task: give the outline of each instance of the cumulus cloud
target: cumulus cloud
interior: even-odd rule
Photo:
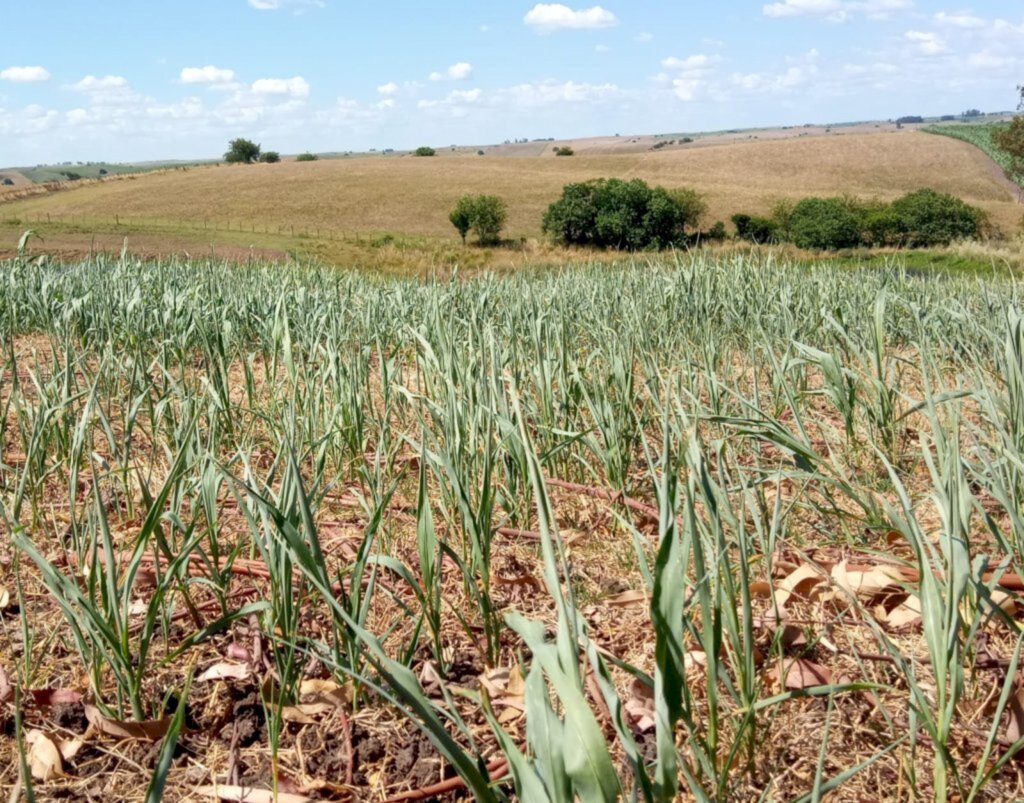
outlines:
[[[624,90],[612,83],[598,84],[582,83],[570,81],[560,82],[550,80],[537,83],[524,83],[501,90],[495,96],[495,101],[499,103],[507,102],[521,108],[534,108],[559,104],[595,104],[609,101],[621,97]]]
[[[70,87],[75,91],[86,93],[96,93],[109,92],[113,90],[120,90],[128,87],[128,80],[122,76],[106,75],[108,76],[99,77],[92,75],[88,75]]]
[[[22,83],[41,82],[49,80],[50,76],[49,71],[40,66],[13,66],[0,71],[0,80],[4,80],[17,83]]]
[[[472,74],[473,68],[471,64],[466,62],[459,62],[448,67],[445,71],[439,72],[432,72],[429,77],[431,81],[458,80],[465,80]]]
[[[618,24],[618,19],[613,13],[599,6],[576,10],[559,3],[552,4],[538,3],[524,17],[525,24],[541,33],[551,33],[559,30],[576,29],[594,29],[611,27]]]
[[[235,72],[230,69],[225,69],[210,65],[203,67],[189,67],[183,68],[180,74],[180,81],[184,84],[227,84],[235,81]]]
[[[910,8],[913,4],[912,0],[783,0],[763,5],[763,14],[770,17],[820,16],[836,22],[841,22],[856,14],[878,19],[888,17],[894,12]]]
[[[248,0],[248,3],[252,8],[263,11],[274,11],[289,7],[294,7],[297,13],[301,13],[307,8],[313,7],[320,8],[325,6],[324,0]]]
[[[310,84],[301,76],[296,76],[288,79],[274,78],[265,78],[256,80],[252,85],[251,90],[255,95],[283,95],[299,99],[308,97],[310,90]]]
[[[915,45],[920,53],[929,56],[939,55],[947,51],[947,47],[945,41],[934,32],[926,32],[914,30],[906,31],[905,38]]]
[[[390,96],[396,94],[399,90],[398,84],[392,81],[377,87],[377,92],[384,96]]]
[[[964,29],[977,29],[985,26],[985,20],[972,14],[965,12],[953,13],[939,12],[934,15],[934,20],[937,24]]]

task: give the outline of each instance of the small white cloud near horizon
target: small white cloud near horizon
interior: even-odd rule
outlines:
[[[251,91],[257,95],[286,95],[296,98],[307,98],[310,92],[310,84],[301,76],[296,76],[290,79],[270,78],[259,79],[252,84]]]
[[[380,95],[387,96],[391,96],[395,94],[399,91],[399,85],[393,81],[378,86],[377,91]]]
[[[227,84],[233,82],[236,76],[234,70],[221,68],[211,65],[201,67],[187,67],[182,69],[179,79],[182,84]]]
[[[48,70],[40,66],[13,66],[0,71],[0,80],[9,81],[15,83],[26,83],[41,82],[49,80],[51,76]]]
[[[430,81],[460,80],[465,80],[469,78],[473,70],[473,66],[467,62],[460,62],[452,65],[442,72],[432,72],[429,77]]]
[[[326,5],[324,0],[248,0],[249,6],[257,10],[266,11],[275,11],[290,6],[297,7],[298,10],[294,13],[301,14],[307,7],[313,7],[322,8]]]
[[[557,3],[552,4],[538,3],[524,16],[524,23],[539,33],[551,33],[561,30],[581,30],[607,28],[618,24],[618,19],[615,14],[599,6],[575,10],[563,4]]]

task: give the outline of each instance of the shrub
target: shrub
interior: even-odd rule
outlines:
[[[725,241],[727,234],[725,223],[722,221],[718,221],[706,232],[705,237],[706,239],[711,241],[718,242]]]
[[[279,153],[274,151],[267,151],[260,154],[259,161],[262,163],[266,163],[271,164],[280,162],[281,158]]]
[[[507,208],[504,202],[495,196],[485,195],[472,196],[466,195],[460,198],[449,215],[449,219],[458,231],[464,244],[470,230],[474,231],[480,244],[485,245],[499,242],[501,232],[507,219]]]
[[[316,161],[320,158],[317,155],[309,152],[304,153],[300,154],[296,157],[296,162],[309,162]]]
[[[737,236],[741,239],[757,244],[771,244],[779,241],[779,225],[770,218],[753,216],[741,213],[734,215],[731,219],[736,228]]]
[[[575,152],[572,147],[566,146],[556,147],[554,150],[555,155],[561,157],[566,157],[573,156]]]
[[[928,247],[948,244],[954,240],[977,237],[982,231],[987,220],[985,213],[953,196],[930,189],[922,189],[904,196],[891,204],[891,211],[897,217],[902,243],[910,247]]]
[[[786,237],[800,248],[826,250],[832,250],[856,247],[861,244],[863,215],[854,203],[844,198],[806,198],[796,204],[789,217],[786,227]]]
[[[421,146],[414,151],[414,156],[421,157],[432,157],[436,155],[436,149],[426,146]]]
[[[899,216],[890,205],[871,210],[865,215],[863,223],[864,239],[866,244],[885,247],[902,245],[902,229]]]
[[[562,197],[548,208],[543,221],[543,230],[562,243],[631,250],[662,248],[684,241],[686,226],[696,226],[704,210],[703,200],[695,192],[688,190],[667,190],[661,187],[652,188],[643,180],[599,179],[565,186]]]

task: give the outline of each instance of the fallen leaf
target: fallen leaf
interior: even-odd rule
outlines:
[[[864,598],[872,598],[884,592],[902,588],[903,577],[898,568],[894,566],[874,566],[852,565],[847,561],[842,561],[833,568],[831,575],[834,582],[841,588],[853,595]]]
[[[606,601],[608,605],[616,607],[624,607],[645,605],[648,604],[648,596],[643,592],[635,590],[628,590],[607,599]]]
[[[1008,702],[1007,712],[1008,714],[1008,722],[1006,735],[1007,740],[1013,743],[1019,740],[1024,733],[1024,689],[1018,683]]]
[[[773,587],[770,583],[763,581],[756,581],[749,584],[749,590],[752,598],[757,599],[766,599],[771,597],[773,593]]]
[[[302,704],[291,706],[283,706],[281,709],[281,716],[284,721],[300,724],[316,724],[319,720],[319,718],[334,711],[336,707],[326,703],[315,703],[311,704]]]
[[[252,671],[249,665],[226,662],[220,662],[210,667],[201,675],[196,680],[205,682],[217,680],[226,680],[231,679],[243,681],[249,679],[252,675]]]
[[[0,585],[0,611],[5,610],[11,605],[11,596],[8,590],[4,587]]]
[[[158,720],[135,722],[115,720],[104,715],[95,706],[85,705],[85,715],[90,724],[103,733],[116,738],[143,741],[156,742],[165,736],[173,721],[173,717],[168,717]]]
[[[50,707],[58,705],[76,704],[81,702],[84,698],[80,692],[68,689],[33,689],[28,691],[28,695],[31,697],[34,704],[40,707]]]
[[[27,733],[25,739],[29,747],[27,758],[32,776],[37,780],[45,782],[64,776],[63,758],[57,742],[51,737],[40,730],[34,729]]]
[[[631,695],[624,705],[624,709],[630,719],[634,729],[640,733],[651,732],[656,726],[654,692],[648,685],[638,680],[634,680],[631,686]]]
[[[811,687],[830,684],[832,680],[832,674],[830,670],[820,665],[805,659],[784,660],[782,670],[777,666],[770,670],[769,675],[774,681],[779,682],[784,671],[783,687],[792,690],[801,690]]]
[[[198,787],[195,791],[197,795],[209,796],[217,799],[234,803],[311,803],[312,799],[303,795],[278,792],[276,796],[270,790],[257,790],[239,786],[222,785],[218,786],[206,786]]]
[[[306,704],[321,703],[340,708],[348,705],[352,702],[354,693],[351,683],[340,684],[333,680],[315,679],[306,679],[300,683],[300,699]]]
[[[780,607],[785,606],[791,598],[812,599],[814,588],[825,581],[825,576],[815,567],[805,563],[781,581],[778,588],[775,592],[775,602]]]
[[[14,698],[14,692],[13,687],[10,682],[9,676],[4,668],[0,666],[0,703],[8,702]]]
[[[910,595],[894,609],[885,616],[885,621],[894,628],[898,629],[922,623],[922,614],[921,601],[919,597],[915,595]]]

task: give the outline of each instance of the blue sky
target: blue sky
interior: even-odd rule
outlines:
[[[651,0],[601,0],[601,4],[391,0],[387,4],[332,0],[106,0],[99,4],[72,0],[4,0],[0,42],[0,166],[69,161],[216,157],[232,137],[244,135],[283,152],[492,143],[507,139],[692,131],[952,113],[971,107],[997,111],[1014,107],[1015,85],[1024,81],[1024,5],[1017,0],[824,0],[719,0],[715,2],[655,2]]]

